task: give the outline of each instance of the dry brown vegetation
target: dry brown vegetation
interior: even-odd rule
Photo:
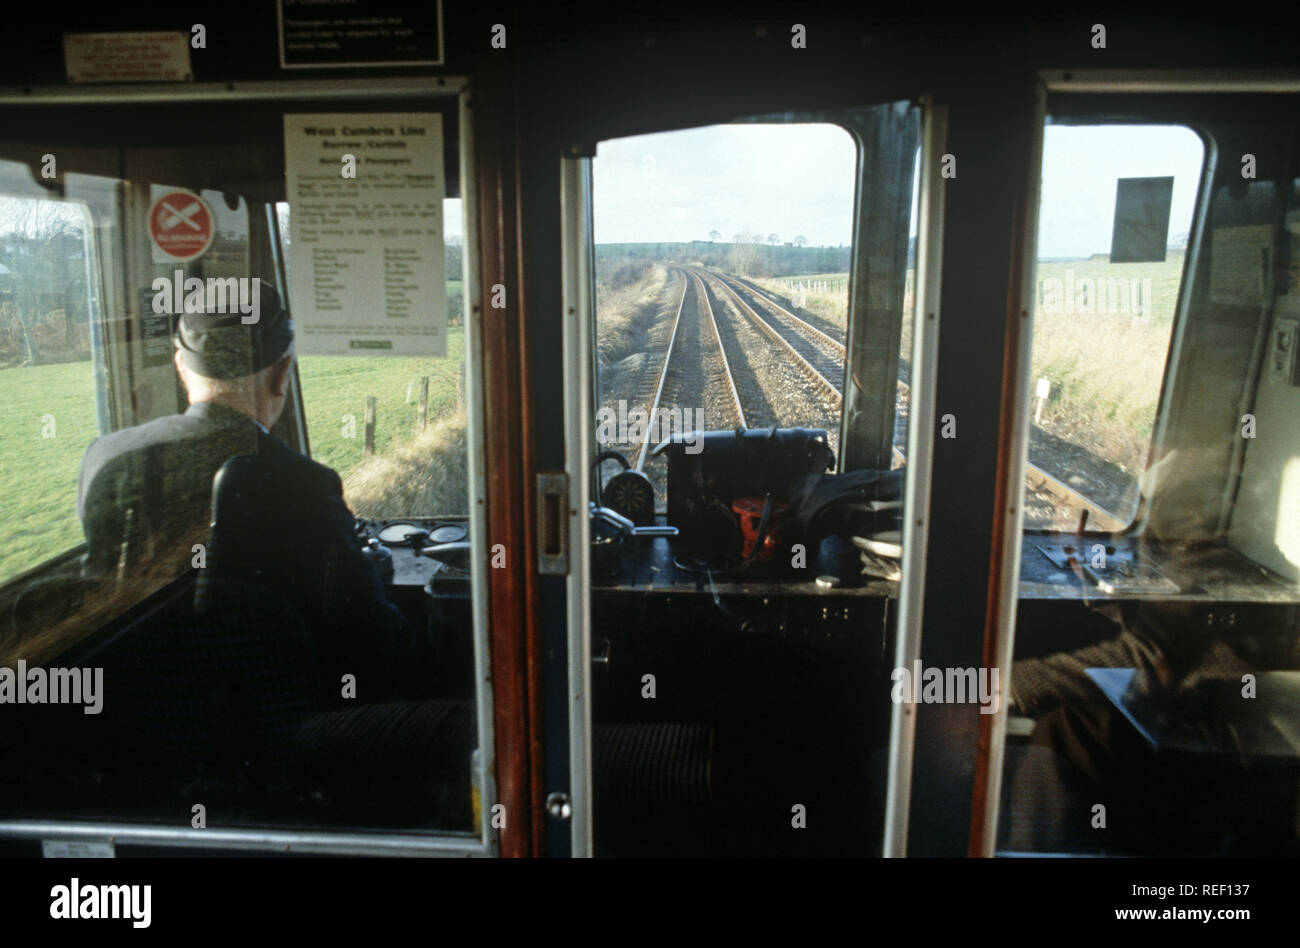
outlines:
[[[776,296],[788,300],[792,311],[809,313],[829,322],[846,332],[848,308],[848,273],[833,273],[802,277],[798,276],[764,279],[757,279],[753,281]],[[900,341],[900,357],[907,362],[911,360],[913,291],[915,270],[908,270],[906,279],[903,309],[905,314]]]
[[[368,457],[344,478],[345,497],[354,514],[362,518],[384,519],[442,515],[462,515],[468,513],[466,418],[462,410],[445,415],[408,441],[393,446],[385,455]]]
[[[642,262],[599,267],[597,275],[597,312],[598,316],[597,351],[602,369],[612,366],[631,355],[644,351],[649,347],[648,332],[663,316],[664,301],[672,295],[665,292],[670,275],[666,267]]]

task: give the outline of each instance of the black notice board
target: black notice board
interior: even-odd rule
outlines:
[[[143,365],[148,368],[172,363],[173,355],[172,335],[174,328],[174,317],[170,312],[156,313],[152,305],[157,292],[151,288],[140,288],[141,335],[143,350]]]
[[[1163,262],[1166,258],[1168,229],[1171,210],[1174,177],[1121,178],[1117,180],[1117,193],[1111,250],[1109,258],[1110,263]]]
[[[334,0],[325,4],[317,0],[277,0],[279,39],[281,68],[289,69],[409,65],[414,66],[442,65],[443,61],[442,0]]]

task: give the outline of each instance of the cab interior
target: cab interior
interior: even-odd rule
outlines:
[[[1297,853],[1300,668],[1300,260],[1300,162],[1296,92],[1072,86],[1071,73],[998,74],[971,89],[930,62],[917,81],[819,71],[793,90],[772,74],[688,95],[699,73],[655,62],[669,97],[651,96],[633,73],[657,54],[635,34],[602,85],[542,44],[517,52],[517,75],[473,63],[471,82],[288,84],[251,97],[0,105],[0,211],[11,219],[0,302],[45,315],[6,331],[20,422],[58,491],[35,492],[43,468],[10,462],[3,489],[24,506],[9,514],[11,555],[0,578],[3,664],[104,670],[103,712],[33,704],[5,709],[0,751],[0,836],[16,851],[75,827],[143,826],[173,847],[216,847],[189,834],[198,804],[235,850],[262,851],[301,831],[307,851],[393,852],[420,842],[452,852],[613,856],[1284,855]],[[440,114],[448,242],[449,355],[340,368],[299,357],[288,403],[272,433],[295,450],[368,475],[344,481],[360,541],[413,632],[406,653],[354,699],[322,678],[310,622],[246,575],[219,576],[219,609],[195,613],[203,570],[87,579],[69,477],[92,438],[185,409],[186,396],[142,287],[174,267],[151,254],[146,216],[158,187],[200,194],[229,224],[187,276],[249,275],[288,288],[293,204],[285,184],[286,114]],[[725,149],[772,161],[761,134],[798,156],[812,132],[834,136],[845,157],[830,238],[749,234],[664,238],[655,187],[713,189],[725,208]],[[1092,134],[1099,155],[1132,134],[1175,131],[1192,158],[1166,160],[1156,137],[1150,171],[1096,171],[1094,186],[1114,195],[1118,179],[1173,180],[1174,197],[1090,204],[1047,185],[1091,172],[1054,157],[1069,133]],[[899,700],[896,684],[914,660],[923,668],[1001,670],[999,702]],[[271,503],[235,561],[269,554],[313,577],[311,530]],[[1127,291],[1157,294],[1157,325],[1101,321],[1094,296],[1118,273]],[[622,400],[644,411],[679,409],[668,431],[601,434]],[[22,254],[56,268],[30,305],[21,299]],[[65,237],[19,232],[24,212],[49,207]],[[430,378],[434,427],[448,447],[401,453],[422,435]],[[1080,252],[1042,249],[1086,225],[1102,235]],[[776,54],[752,54],[732,39],[725,55],[759,73]],[[1133,342],[1146,358],[1112,366],[1094,357]],[[1074,311],[1051,310],[1044,282],[1062,277],[1064,290]],[[815,151],[787,167],[790,177],[819,174]],[[1128,383],[1146,393],[1141,419],[1124,407]],[[373,458],[356,432],[371,419],[381,435]],[[732,203],[757,207],[772,196],[737,187]],[[67,435],[41,438],[49,414]]]

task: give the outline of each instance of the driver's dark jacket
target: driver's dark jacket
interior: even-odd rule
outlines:
[[[93,576],[178,575],[194,563],[193,544],[208,542],[214,475],[231,456],[251,454],[292,455],[294,479],[287,503],[283,491],[259,511],[257,494],[250,499],[255,519],[268,527],[249,541],[254,548],[224,551],[227,573],[251,559],[283,563],[288,571],[301,564],[295,583],[265,587],[296,608],[316,640],[326,686],[348,673],[358,675],[358,691],[374,693],[373,684],[407,674],[412,633],[400,611],[388,601],[376,568],[364,554],[336,472],[301,455],[239,411],[211,402],[191,405],[185,413],[165,417],[97,438],[85,452],[80,474],[77,507],[88,545],[82,571]],[[203,594],[210,569],[198,569],[199,600]],[[328,577],[310,576],[321,562],[328,563]]]

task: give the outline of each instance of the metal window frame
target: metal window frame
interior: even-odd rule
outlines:
[[[919,99],[921,110],[921,151],[918,202],[917,271],[914,294],[911,399],[909,411],[907,463],[904,488],[901,577],[899,589],[895,667],[911,668],[920,657],[927,553],[929,544],[929,503],[933,467],[945,190],[939,179],[939,165],[947,140],[947,108],[924,96]],[[894,705],[891,717],[883,851],[885,857],[905,857],[909,826],[917,706],[904,702]]]
[[[569,498],[568,552],[569,564],[566,586],[569,720],[569,783],[571,856],[588,857],[593,855],[592,793],[591,618],[588,599],[590,588],[590,520],[588,511],[594,432],[590,421],[593,402],[594,330],[592,192],[592,165],[590,157],[565,157],[561,165],[563,369],[564,373],[564,421]]]
[[[1039,71],[1038,75],[1048,94],[1067,93],[1133,94],[1176,93],[1300,93],[1300,73],[1295,70],[1245,70],[1223,69],[1190,70],[1128,69],[1101,69],[1071,70],[1050,69]]]
[[[340,80],[122,86],[107,88],[64,88],[0,89],[0,105],[151,104],[186,102],[262,101],[287,104],[304,100],[336,100],[342,104],[377,99],[458,99],[460,174],[465,251],[462,262],[464,304],[469,511],[468,524],[472,549],[487,550],[485,418],[482,369],[483,305],[478,269],[478,200],[469,81],[459,77],[418,77],[406,79]],[[471,558],[471,603],[478,738],[481,761],[478,775],[482,814],[477,835],[411,831],[367,832],[363,830],[192,828],[143,823],[75,820],[0,820],[0,838],[106,841],[131,845],[327,855],[487,857],[499,854],[498,836],[491,824],[493,806],[497,803],[495,737],[488,623],[487,556]]]
[[[193,83],[142,83],[103,85],[34,87],[0,86],[0,106],[25,105],[75,105],[170,104],[202,102],[323,100],[356,100],[398,98],[447,98],[468,92],[469,82],[467,77],[425,76],[408,78],[270,80],[266,81]]]
[[[270,252],[278,286],[285,288],[286,295],[289,287],[287,268],[283,248],[283,236],[280,229],[277,205],[273,203],[266,205],[266,224],[268,231]],[[295,407],[294,417],[296,433],[301,452],[310,457],[311,453],[303,402],[299,366],[296,359],[292,364],[291,384],[292,386],[291,399]]]
[[[1044,81],[1037,82],[1033,105],[1034,122],[1028,162],[1031,172],[1025,181],[1024,222],[1020,252],[1020,280],[1015,308],[1023,327],[1018,336],[1017,357],[1019,372],[1012,389],[1011,452],[1006,476],[1012,481],[1005,498],[1006,508],[999,513],[1006,521],[1002,537],[995,640],[992,644],[993,667],[1001,670],[997,707],[989,724],[987,780],[980,814],[972,807],[972,819],[980,820],[981,833],[978,840],[972,840],[972,855],[992,856],[996,842],[1009,707],[1015,625],[1019,599],[1020,569],[1024,531],[1024,500],[1030,429],[1030,401],[1033,341],[1033,311],[1031,303],[1036,297],[1037,236],[1039,216],[1047,90]]]
[[[897,319],[879,319],[881,312],[893,309],[881,304],[893,299],[875,294],[874,261],[889,259],[885,245],[879,246],[881,228],[876,216],[892,197],[908,204],[910,214],[914,197],[912,186],[917,170],[914,152],[920,150],[922,133],[916,100],[901,99],[859,109],[828,113],[825,121],[838,125],[850,134],[856,149],[853,216],[848,279],[848,300],[837,462],[837,473],[864,468],[889,469],[898,452],[893,443],[897,420],[896,395],[892,381],[898,379],[900,340],[909,317],[901,305],[905,297],[906,247],[902,247],[904,282],[897,300]],[[885,127],[898,118],[895,108],[902,105],[908,125],[916,121],[912,170],[903,186],[906,191],[882,197],[882,163],[889,171],[889,157],[882,154],[881,141],[890,138],[896,130]],[[882,380],[892,380],[887,392],[874,390]],[[875,380],[875,384],[859,384],[859,380]],[[894,152],[892,142],[884,150]],[[915,306],[910,317],[915,321]]]

